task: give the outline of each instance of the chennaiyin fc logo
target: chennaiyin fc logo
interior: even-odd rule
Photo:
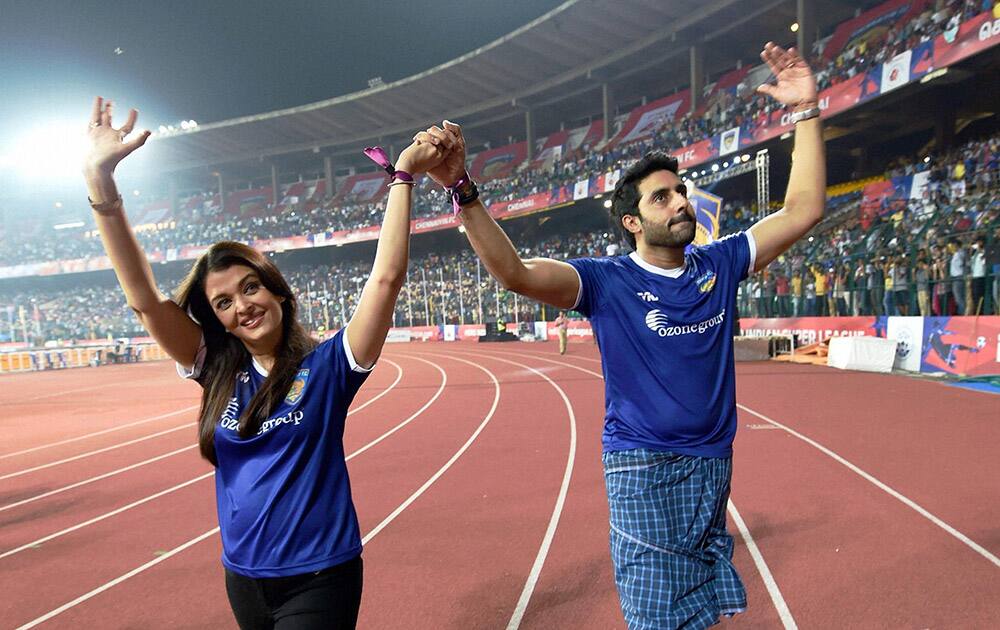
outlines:
[[[301,397],[308,380],[310,371],[309,369],[301,369],[296,376],[284,401],[289,404],[295,404]]]
[[[716,281],[716,276],[714,272],[708,271],[697,279],[696,281],[699,291],[703,293],[708,293],[714,288]]]
[[[659,334],[661,330],[665,332],[668,327],[668,320],[666,315],[659,309],[653,309],[648,312],[645,318],[645,322],[648,328]]]

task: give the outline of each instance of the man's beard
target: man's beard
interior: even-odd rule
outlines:
[[[675,248],[685,247],[693,241],[696,233],[695,222],[689,215],[685,214],[674,217],[665,225],[661,224],[643,223],[644,240],[648,246]],[[681,227],[674,228],[679,223]]]

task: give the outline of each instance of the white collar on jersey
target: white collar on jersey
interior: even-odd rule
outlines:
[[[269,373],[258,361],[255,357],[252,357],[252,364],[254,368],[260,375],[264,377],[268,377]]]
[[[651,273],[665,277],[676,278],[681,277],[686,269],[686,257],[685,262],[682,266],[668,269],[661,268],[651,264],[642,259],[636,251],[629,253],[629,258],[641,268]]]

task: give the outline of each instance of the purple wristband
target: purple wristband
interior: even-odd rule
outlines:
[[[464,172],[462,176],[451,186],[446,188],[446,191],[452,199],[453,209],[454,215],[457,216],[461,211],[461,207],[459,201],[460,198],[459,189],[469,181],[467,172]]]
[[[385,170],[391,178],[396,178],[404,182],[413,183],[414,180],[411,174],[405,171],[395,169],[388,156],[382,147],[366,147],[364,150],[365,155]]]

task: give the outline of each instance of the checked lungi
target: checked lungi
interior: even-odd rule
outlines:
[[[624,616],[630,630],[646,630],[676,628],[704,628],[718,623],[720,615],[731,615],[746,610],[745,589],[732,563],[733,540],[726,530],[726,513],[732,469],[732,458],[711,458],[681,455],[644,449],[604,453],[603,460],[610,511],[610,544],[617,586]]]

